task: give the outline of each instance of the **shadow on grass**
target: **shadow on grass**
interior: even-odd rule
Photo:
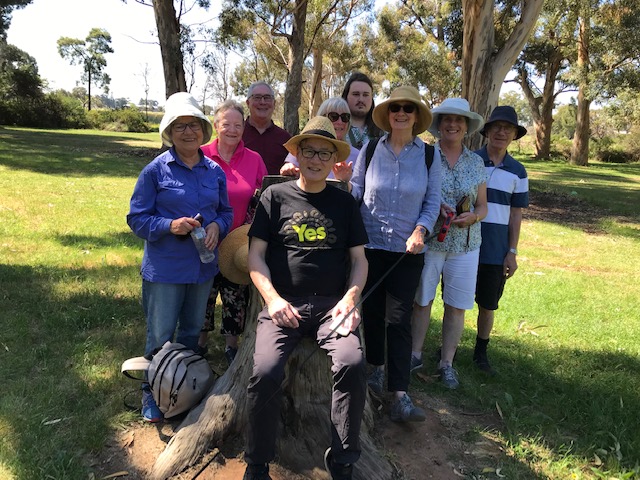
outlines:
[[[531,462],[539,461],[546,465],[568,463],[581,470],[591,467],[603,473],[609,469],[610,474],[635,471],[640,463],[640,433],[637,428],[637,413],[640,409],[640,360],[637,356],[621,351],[587,351],[563,347],[545,348],[526,340],[523,336],[493,338],[489,350],[491,363],[499,373],[495,378],[488,377],[476,368],[472,361],[475,330],[467,328],[456,356],[455,365],[459,373],[461,387],[454,392],[437,387],[428,389],[432,394],[469,409],[480,408],[499,413],[503,420],[500,430],[504,433],[514,450],[519,450]],[[437,322],[434,335],[439,336],[441,325]],[[605,463],[597,466],[596,455]],[[413,383],[417,388],[423,388],[425,384]],[[439,344],[439,338],[431,340],[435,344]],[[435,371],[435,362],[430,368]]]
[[[4,438],[0,445],[0,460],[19,478],[85,478],[90,457],[101,450],[113,432],[115,418],[123,415],[123,398],[132,386],[120,373],[119,366],[124,359],[141,354],[144,347],[144,320],[138,298],[125,297],[113,292],[109,287],[118,279],[134,275],[137,269],[106,266],[93,270],[0,265],[0,307],[2,322],[0,338],[0,374],[4,380],[0,400],[0,428]],[[74,283],[78,284],[77,292],[59,287]]]
[[[124,246],[142,249],[144,242],[145,241],[130,232],[119,232],[111,234],[101,234],[100,236],[82,235],[71,234],[69,235],[58,235],[54,237],[63,246],[70,246],[89,250],[101,248],[106,248],[118,246]]]
[[[2,129],[0,133],[0,141],[5,145],[0,150],[0,164],[14,170],[24,170],[53,175],[70,175],[80,177],[103,175],[118,177],[137,177],[143,167],[160,153],[160,141],[157,149],[131,146],[130,142],[140,142],[139,138],[125,134],[112,136],[102,135],[76,134],[63,131],[57,132],[39,131],[35,135],[33,131],[12,130]],[[2,153],[5,148],[7,153]]]

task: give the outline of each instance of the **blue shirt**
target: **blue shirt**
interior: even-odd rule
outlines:
[[[451,168],[438,143],[435,148],[440,152],[442,172],[442,194],[441,203],[448,205],[455,210],[456,204],[466,195],[470,200],[470,211],[474,211],[479,185],[486,182],[487,176],[482,158],[463,146],[463,151],[453,168]],[[481,225],[477,223],[467,227],[460,228],[452,224],[444,241],[440,242],[435,238],[431,239],[428,244],[430,250],[445,252],[462,253],[477,250],[481,244]],[[440,218],[435,229],[439,231],[444,219]]]
[[[425,144],[418,136],[405,145],[397,157],[388,142],[388,134],[385,134],[377,144],[368,169],[365,164],[366,144],[362,149],[356,162],[352,179],[352,195],[358,200],[363,199],[360,209],[370,242],[365,247],[395,252],[406,252],[406,240],[411,236],[417,225],[424,226],[428,232],[433,232],[433,228],[440,211],[441,183],[441,167],[437,151],[431,168],[427,170],[425,159]],[[365,190],[363,193],[363,180],[366,176],[364,183]]]
[[[143,169],[134,188],[130,203],[130,210],[127,216],[127,222],[133,232],[145,241],[141,272],[143,279],[151,282],[184,284],[193,283],[201,283],[214,277],[219,271],[217,261],[205,264],[201,263],[194,243],[189,236],[183,237],[174,235],[170,231],[171,220],[183,217],[193,217],[198,213],[202,214],[204,227],[215,221],[220,228],[220,241],[228,233],[233,219],[232,209],[229,203],[224,172],[219,166],[207,158],[200,152],[201,161],[191,169],[180,160],[173,147],[157,157]]]
[[[475,152],[483,159],[488,178],[487,183],[487,196],[488,214],[481,222],[482,240],[479,263],[484,264],[503,265],[504,259],[509,250],[509,234],[508,227],[510,219],[510,207],[521,208],[528,208],[528,181],[526,169],[523,165],[507,153],[504,158],[501,165],[495,165],[489,158],[486,146]]]

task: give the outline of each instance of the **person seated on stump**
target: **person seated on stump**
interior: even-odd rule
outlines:
[[[302,132],[285,143],[287,150],[296,156],[301,171],[298,180],[272,185],[262,195],[249,233],[250,241],[248,264],[251,278],[264,300],[265,306],[258,316],[253,371],[248,388],[248,419],[247,442],[244,456],[247,464],[244,480],[269,480],[269,464],[274,458],[286,360],[304,336],[313,336],[332,360],[333,386],[331,408],[331,446],[325,451],[325,465],[333,479],[352,479],[353,465],[361,455],[359,436],[366,395],[365,362],[358,332],[360,316],[356,306],[367,278],[368,266],[364,250],[368,239],[356,201],[349,193],[327,184],[326,179],[335,163],[345,161],[351,151],[349,145],[337,139],[331,121],[325,117],[313,117]]]

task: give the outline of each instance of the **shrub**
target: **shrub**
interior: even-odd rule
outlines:
[[[113,110],[105,109],[95,109],[87,112],[90,128],[99,129],[110,131],[117,131],[140,132],[140,133],[149,132],[150,130],[144,120],[144,114],[134,109]]]

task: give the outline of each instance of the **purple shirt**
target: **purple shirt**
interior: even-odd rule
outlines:
[[[279,175],[280,169],[283,164],[288,152],[283,145],[292,137],[288,132],[272,123],[262,134],[250,123],[250,117],[246,118],[243,136],[243,140],[246,147],[260,154],[266,166],[269,175]]]
[[[229,201],[233,209],[233,221],[230,232],[244,223],[250,200],[256,189],[261,189],[262,179],[267,173],[267,169],[260,155],[244,146],[244,141],[240,141],[228,164],[218,153],[218,138],[210,144],[202,147],[204,155],[218,164],[223,170],[226,176]]]

